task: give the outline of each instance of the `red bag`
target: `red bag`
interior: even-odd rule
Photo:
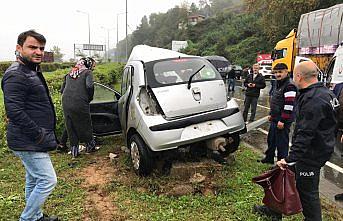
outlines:
[[[264,189],[265,195],[263,199],[263,203],[268,207],[274,211],[286,215],[291,215],[296,214],[302,212],[302,207],[300,199],[295,183],[295,174],[290,169],[282,170],[278,167],[277,168],[267,171],[261,175],[253,178],[252,181],[257,184],[261,185]]]

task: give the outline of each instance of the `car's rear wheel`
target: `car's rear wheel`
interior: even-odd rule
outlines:
[[[152,170],[153,166],[152,159],[150,154],[146,146],[146,145],[142,139],[138,134],[134,134],[129,140],[129,144],[131,159],[135,173],[141,176],[146,176],[150,174]]]

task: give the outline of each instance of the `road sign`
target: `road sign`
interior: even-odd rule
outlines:
[[[98,51],[104,51],[104,45],[87,44],[86,44],[83,44],[83,50],[87,50]]]

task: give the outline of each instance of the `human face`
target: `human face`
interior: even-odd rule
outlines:
[[[19,45],[16,46],[16,50],[20,53],[21,56],[27,60],[37,64],[41,63],[44,53],[45,44],[41,43],[34,38],[35,37],[28,36],[23,44],[23,46]]]
[[[253,71],[256,75],[259,71],[260,66],[258,65],[253,65]]]
[[[274,75],[276,79],[277,80],[281,80],[285,79],[288,75],[288,70],[284,69],[285,70],[277,70],[273,71]]]

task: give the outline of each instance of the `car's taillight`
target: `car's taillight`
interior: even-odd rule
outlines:
[[[146,88],[142,88],[140,91],[139,96],[139,104],[144,113],[144,114],[149,115],[151,116],[160,114],[160,113],[157,102],[156,102],[151,93],[146,90]]]

